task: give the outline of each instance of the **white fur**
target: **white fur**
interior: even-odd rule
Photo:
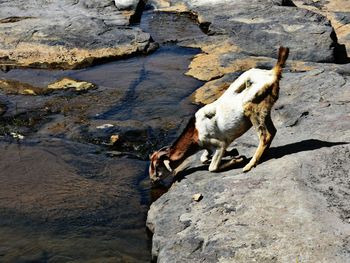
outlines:
[[[210,151],[216,150],[209,168],[210,171],[214,171],[218,169],[222,157],[228,145],[248,130],[251,126],[251,124],[244,114],[244,105],[253,99],[260,90],[276,81],[276,73],[272,70],[252,69],[242,74],[225,92],[218,100],[201,108],[195,115],[196,121],[196,129],[198,130],[199,144]],[[200,160],[204,161],[208,160],[209,153],[205,152]]]

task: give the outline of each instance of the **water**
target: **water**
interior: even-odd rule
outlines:
[[[40,96],[7,95],[0,91],[0,102],[6,104],[8,110],[0,119],[0,262],[150,262],[150,237],[145,228],[145,218],[152,197],[147,174],[148,163],[146,158],[151,151],[172,141],[180,128],[197,108],[189,102],[188,96],[203,83],[184,75],[191,59],[199,50],[181,48],[169,42],[164,29],[171,28],[169,38],[185,38],[193,34],[201,34],[197,26],[186,17],[148,12],[143,17],[141,27],[152,34],[163,45],[152,55],[122,60],[75,71],[19,69],[0,74],[0,78],[20,81],[40,87],[64,77],[93,82],[99,88],[78,94],[71,91],[62,91]],[[118,145],[108,145],[110,135],[120,135],[122,139]],[[11,131],[25,136],[24,140],[18,141],[10,136]],[[96,129],[98,125],[107,123],[115,125],[107,129]]]

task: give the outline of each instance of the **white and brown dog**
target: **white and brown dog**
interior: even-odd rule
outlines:
[[[253,126],[256,130],[260,140],[259,145],[254,155],[248,164],[244,166],[243,171],[246,172],[256,166],[263,154],[270,145],[276,133],[276,129],[273,124],[270,114],[272,107],[278,98],[279,92],[279,80],[281,79],[282,69],[288,57],[289,49],[284,47],[280,47],[277,62],[273,69],[267,70],[253,68],[245,72],[234,82],[230,86],[220,98],[198,110],[181,135],[172,146],[163,148],[153,153],[150,158],[151,160],[149,171],[150,178],[152,182],[157,182],[174,171],[186,158],[203,149],[206,150],[200,158],[203,163],[208,162],[213,152],[209,167],[209,171],[218,171],[229,167],[243,160],[235,158],[223,164],[221,162],[227,148],[234,140],[242,135]]]

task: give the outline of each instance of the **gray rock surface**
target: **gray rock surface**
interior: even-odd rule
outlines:
[[[119,11],[120,10],[136,10],[137,6],[138,5],[140,1],[138,0],[114,0],[115,4]]]
[[[312,1],[308,0],[294,0],[294,2],[298,7],[318,13],[328,18],[334,28],[337,35],[338,43],[341,45],[337,47],[336,53],[345,53],[344,47],[347,51],[349,54],[350,46],[350,25],[349,21],[350,15],[350,2],[347,0],[335,0],[331,1],[323,0]],[[339,60],[343,63],[345,61]]]
[[[251,4],[248,0],[243,4],[238,1],[233,1],[222,10],[222,6],[204,7],[199,8],[199,13],[204,15],[207,21],[211,23],[208,29],[210,34],[228,34],[233,43],[239,46],[241,52],[247,55],[275,57],[275,47],[282,45],[288,46],[293,50],[290,59],[307,61],[322,62],[334,62],[332,45],[334,41],[330,37],[333,29],[326,18],[312,12],[292,7],[281,7],[264,3]],[[236,8],[239,3],[240,8]]]
[[[15,1],[0,1],[0,65],[58,68],[77,68],[87,66],[101,61],[149,51],[150,43],[150,35],[141,31],[140,29],[129,26],[131,17],[135,14],[137,5],[125,6],[120,11],[111,0],[94,1],[90,0],[84,1],[69,0],[59,1],[25,1],[17,0]]]
[[[333,28],[326,17],[306,9],[294,7],[290,1],[270,1],[252,0],[248,1],[242,0],[226,1],[222,0],[212,1],[184,0],[160,1],[154,0],[150,1],[161,10],[188,12],[192,12],[205,32],[211,36],[210,41],[208,38],[187,40],[182,44],[187,45],[201,47],[206,54],[215,54],[217,62],[213,68],[218,67],[226,68],[240,61],[240,56],[265,57],[276,57],[275,50],[282,45],[289,46],[293,51],[290,55],[290,59],[315,62],[334,62],[336,58],[334,49],[337,43]],[[209,80],[199,73],[194,72],[190,74],[200,79]],[[232,48],[225,47],[226,51],[218,52],[218,48],[226,43]],[[217,48],[208,52],[207,47],[210,42]],[[191,65],[198,68],[203,63],[202,59],[197,65]],[[237,49],[232,49],[233,45]],[[210,76],[214,78],[218,76]]]
[[[153,233],[152,257],[158,262],[284,262],[350,262],[350,208],[349,201],[350,187],[348,183],[350,164],[350,99],[349,64],[339,65],[322,62],[348,61],[346,52],[339,54],[339,45],[336,34],[340,34],[341,45],[349,31],[342,32],[339,27],[347,22],[342,18],[343,24],[336,24],[336,33],[326,17],[327,10],[339,12],[338,7],[343,6],[346,14],[347,1],[297,1],[298,8],[285,1],[226,1],[222,0],[216,1],[152,1],[161,11],[192,12],[206,33],[207,37],[179,39],[181,45],[199,47],[204,52],[195,57],[187,74],[203,80],[211,80],[193,94],[192,99],[197,103],[209,103],[217,98],[242,71],[252,67],[270,68],[275,62],[276,48],[280,45],[290,46],[291,52],[281,84],[280,98],[275,105],[272,116],[278,132],[267,155],[257,167],[247,174],[242,174],[242,167],[219,173],[209,173],[205,165],[199,164],[199,154],[190,159],[190,167],[182,173],[166,194],[153,203],[148,213],[147,226]],[[257,147],[258,141],[255,131],[251,130],[231,145],[250,159]],[[202,194],[203,198],[199,202],[193,201],[193,194]]]
[[[148,214],[147,225],[154,232],[152,254],[160,262],[316,262],[350,262],[350,210],[349,201],[350,187],[348,183],[350,166],[350,124],[349,120],[350,104],[350,84],[348,76],[321,68],[300,73],[285,73],[281,85],[281,93],[272,115],[278,132],[267,155],[261,164],[247,174],[242,174],[241,167],[220,173],[210,173],[206,171],[207,167],[199,164],[197,155],[192,162],[191,168],[183,174],[185,178],[173,184],[169,191],[153,203]],[[232,144],[242,154],[251,157],[258,145],[256,133],[252,130]],[[192,201],[192,195],[200,192],[204,198],[199,202]]]

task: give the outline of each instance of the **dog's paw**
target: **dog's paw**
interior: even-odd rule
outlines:
[[[243,172],[245,173],[250,171],[255,165],[253,164],[248,163],[245,167],[244,165]]]

